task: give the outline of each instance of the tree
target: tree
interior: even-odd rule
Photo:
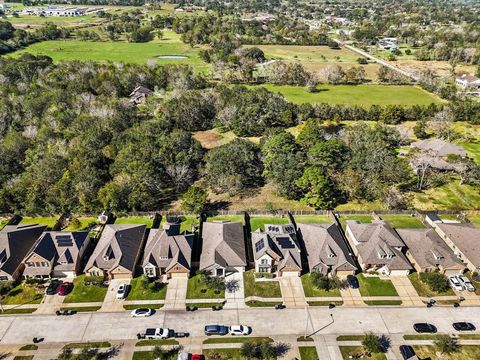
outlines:
[[[153,40],[155,35],[152,28],[148,26],[145,26],[137,28],[131,32],[130,36],[130,40],[131,42],[140,43],[148,42]]]
[[[203,189],[197,186],[190,186],[188,190],[183,194],[181,205],[181,209],[187,212],[196,214],[200,214],[205,208],[208,202],[207,198],[208,196],[207,192]]]
[[[4,21],[0,21],[0,40],[8,40],[13,37],[13,36],[15,29],[11,23],[9,22]]]
[[[337,65],[329,65],[320,70],[319,74],[319,78],[321,82],[332,84],[338,84],[342,82],[344,78],[345,74],[341,66]]]
[[[381,338],[373,333],[374,332],[368,332],[370,333],[366,333],[362,341],[362,345],[368,353],[380,353],[384,352],[384,348],[383,347]]]
[[[420,118],[422,119],[417,120],[415,126],[413,127],[413,131],[415,136],[420,139],[424,139],[428,137],[428,135],[426,131],[427,126],[427,122],[424,118]]]
[[[441,334],[443,335],[438,335],[437,340],[433,341],[435,345],[442,354],[450,354],[455,353],[460,351],[460,346],[458,343],[457,339],[453,338],[446,334]]]
[[[303,175],[295,183],[304,193],[303,201],[316,209],[333,209],[338,201],[334,185],[330,178],[326,175],[324,169],[319,167],[309,167],[304,170]]]
[[[448,279],[444,274],[436,272],[421,272],[419,275],[421,281],[425,283],[429,286],[430,290],[434,291],[438,293],[442,293],[448,291],[450,287],[448,283]]]
[[[241,347],[240,352],[241,354],[244,358],[249,360],[255,357],[257,353],[257,345],[253,342],[244,342]]]

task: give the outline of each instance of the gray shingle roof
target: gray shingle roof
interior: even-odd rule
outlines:
[[[239,222],[204,222],[202,230],[202,239],[203,237],[202,251],[200,259],[200,270],[205,269],[216,264],[225,267],[229,267],[246,266],[246,256],[243,225]]]
[[[431,152],[437,156],[443,157],[447,156],[451,154],[458,155],[464,158],[467,154],[464,148],[461,146],[450,143],[440,139],[427,139],[411,143],[411,146],[422,150]]]
[[[336,224],[297,224],[301,235],[305,245],[310,271],[316,267],[322,268],[325,272],[330,266],[332,271],[343,270],[356,270],[355,261],[350,253],[341,233]]]
[[[477,267],[480,267],[480,228],[470,223],[439,223],[435,225],[442,230],[469,261]]]

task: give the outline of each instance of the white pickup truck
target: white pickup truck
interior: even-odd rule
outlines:
[[[165,328],[147,328],[145,332],[145,338],[148,339],[166,339],[170,337],[173,337],[174,331],[171,329]]]

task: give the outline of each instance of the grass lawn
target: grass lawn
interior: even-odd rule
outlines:
[[[19,17],[8,17],[8,21],[15,25],[43,25],[47,23],[52,23],[63,27],[83,25],[94,23],[96,23],[102,20],[101,18],[94,14],[78,16],[76,17],[67,17],[55,16],[43,17],[32,15],[27,15],[19,14]]]
[[[397,228],[423,228],[425,227],[421,221],[417,218],[413,216],[407,215],[395,215],[379,214],[380,217],[384,220],[388,221],[392,227]]]
[[[363,353],[364,351],[362,346],[339,346],[343,359],[346,360],[350,359],[351,355]],[[375,353],[377,354],[373,354],[369,357],[362,357],[362,359],[367,360],[387,360],[387,358],[385,354],[381,353]]]
[[[231,360],[245,360],[245,359],[241,354],[241,349],[227,349],[224,348],[220,349],[207,349],[203,351],[204,356],[205,354],[206,360],[221,358],[216,356],[218,354],[224,356],[226,359]],[[276,357],[274,358],[268,359],[271,360],[276,359]],[[140,359],[132,359],[135,360],[142,360]]]
[[[298,225],[299,223],[312,224],[331,223],[333,222],[329,215],[297,215],[295,216],[294,217],[295,221]]]
[[[153,360],[153,351],[136,351],[133,353],[132,360]]]
[[[187,293],[186,299],[220,299],[225,297],[224,291],[222,291],[217,295],[213,290],[209,288],[204,284],[200,275],[195,275],[188,280]],[[200,290],[204,289],[207,291],[203,292]]]
[[[465,184],[460,184],[458,178],[452,177],[451,181],[439,187],[429,189],[421,193],[413,193],[414,197],[413,204],[416,209],[421,210],[446,210],[469,209],[475,210],[480,208],[480,193],[477,187]]]
[[[177,345],[179,344],[177,340],[173,339],[144,339],[146,340],[141,340],[136,343],[136,346],[153,346],[172,345]]]
[[[422,105],[426,106],[432,103],[440,103],[441,101],[435,96],[416,86],[404,85],[380,85],[376,84],[358,85],[319,85],[317,92],[313,93],[308,91],[305,87],[267,84],[262,86],[266,87],[268,90],[282,94],[287,100],[296,104],[310,103],[315,104],[322,103],[355,105],[365,107],[369,107],[372,105],[403,105],[407,106],[418,105]]]
[[[107,287],[101,287],[93,285],[85,285],[84,282],[85,275],[80,275],[73,280],[74,287],[71,293],[65,297],[64,303],[90,302],[103,302],[108,289]]]
[[[162,304],[143,304],[141,305],[123,305],[124,309],[127,310],[132,310],[140,308],[161,309],[164,305]]]
[[[143,224],[147,226],[149,228],[151,228],[153,221],[153,217],[147,216],[130,216],[128,217],[120,217],[115,220],[115,224]]]
[[[144,43],[129,43],[125,41],[105,42],[97,42],[74,40],[55,40],[36,43],[14,53],[13,56],[18,56],[23,53],[27,52],[36,55],[40,54],[49,56],[55,61],[83,60],[104,61],[144,64],[149,60],[154,60],[160,64],[188,64],[200,68],[207,69],[209,66],[201,60],[198,54],[201,47],[192,47],[180,41],[180,35],[176,34],[172,31],[164,31],[164,37],[162,40],[156,39],[150,42]],[[162,59],[158,56],[167,56],[170,55],[176,55],[185,56],[185,59]]]
[[[13,360],[33,360],[34,356],[35,355],[21,356],[18,355],[14,357]]]
[[[409,334],[403,336],[404,340],[437,340],[440,334]]]
[[[79,306],[77,307],[61,307],[61,310],[72,310],[78,312],[93,312],[97,311],[102,307],[100,306]]]
[[[246,297],[251,296],[256,296],[268,298],[281,298],[280,284],[276,281],[257,282],[254,277],[255,271],[253,270],[248,271],[244,272],[244,291]]]
[[[23,280],[21,283],[11,290],[9,292],[2,301],[2,305],[8,305],[31,304],[39,304],[44,296],[44,290],[37,290],[34,284],[26,284]],[[22,309],[16,309],[19,310],[24,310]]]
[[[317,288],[318,287],[314,286],[311,280],[310,274],[305,274],[301,276],[302,283],[304,291],[306,297],[332,297],[341,296],[339,290],[337,289],[333,289],[329,291]]]
[[[244,223],[244,216],[242,215],[215,215],[217,216],[209,217],[207,218],[207,222],[221,221],[225,221],[240,222]]]
[[[401,305],[403,301],[399,300],[374,300],[372,301],[364,301],[366,305],[373,306],[383,306],[381,305],[388,306],[392,306]]]
[[[469,215],[468,218],[470,221],[478,227],[480,227],[480,215]]]
[[[346,203],[337,205],[335,210],[340,211],[370,211],[387,210],[388,208],[385,203],[378,200],[374,201],[361,201],[353,200]]]
[[[71,224],[64,229],[62,230],[67,231],[75,231],[84,230],[90,227],[95,224],[95,225],[98,224],[97,218],[93,217],[78,217],[77,219],[79,220],[81,224],[80,227],[73,227]]]
[[[477,164],[480,164],[480,142],[474,142],[476,143],[471,142],[469,143],[461,143],[461,144],[473,159]]]
[[[107,348],[112,346],[111,343],[107,342],[108,341],[105,341],[101,342],[94,342],[74,343],[70,343],[64,346],[64,348],[73,348],[71,349],[80,348]]]
[[[343,305],[343,301],[309,301],[307,302],[309,306],[330,306],[328,305],[333,304],[336,306],[341,306]]]
[[[281,301],[275,302],[266,302],[251,300],[253,301],[246,301],[246,305],[249,307],[275,307],[276,305],[281,303]]]
[[[205,303],[201,302],[201,303],[190,302],[185,305],[187,306],[196,307],[200,309],[203,308],[211,308],[214,306],[223,306],[223,301],[219,302],[209,302]]]
[[[12,308],[14,309],[9,309],[2,312],[0,312],[0,315],[5,315],[24,314],[29,314],[34,312],[35,310],[36,312],[36,308],[26,308],[28,309],[22,308]]]
[[[360,222],[361,223],[370,223],[373,219],[374,218],[370,215],[359,214],[347,215],[343,215],[343,214],[339,216],[339,218],[340,222],[344,230],[346,227],[346,221],[349,220],[355,220]]]
[[[33,224],[44,225],[51,229],[55,224],[58,219],[58,217],[24,217],[21,222],[20,224],[24,225],[27,224]]]
[[[441,360],[467,360],[480,359],[480,346],[476,345],[462,345],[459,352],[448,355],[446,354],[442,354]],[[441,359],[436,356],[436,351],[437,351],[435,346],[431,346],[423,345],[425,346],[413,345],[416,355],[423,359],[431,358],[432,359]]]
[[[250,221],[251,231],[254,231],[260,228],[263,229],[265,224],[288,224],[289,221],[287,216],[282,217],[278,216],[254,216],[254,215],[250,217]]]
[[[399,296],[395,288],[390,280],[386,280],[375,277],[367,277],[360,273],[357,277],[359,281],[359,285],[360,285],[359,289],[362,296]]]
[[[210,344],[229,343],[235,343],[256,342],[274,342],[272,341],[274,340],[269,337],[217,337],[215,338],[211,338],[204,340],[203,344]]]
[[[417,292],[419,296],[424,297],[446,296],[454,296],[455,294],[452,289],[449,288],[447,292],[442,293],[438,293],[431,290],[428,285],[420,280],[419,275],[418,273],[413,273],[408,276],[412,284]]]
[[[149,283],[146,289],[142,287],[142,276],[135,278],[131,280],[129,292],[126,300],[161,300],[165,299],[166,294],[167,290],[167,284],[156,283],[154,282]]]
[[[37,350],[38,348],[38,346],[33,344],[28,344],[23,346],[18,350],[22,351],[26,351]]]
[[[472,340],[479,340],[480,338],[480,333],[475,333],[471,334],[460,334],[457,336],[461,339]]]
[[[301,360],[319,360],[319,358],[315,347],[314,346],[308,347],[299,347],[300,356]]]
[[[339,335],[341,336],[337,336],[336,341],[361,341],[363,340],[365,336],[363,335]]]

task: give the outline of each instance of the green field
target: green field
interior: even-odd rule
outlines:
[[[20,224],[24,225],[29,224],[33,224],[44,225],[51,229],[55,224],[58,219],[58,217],[23,217],[23,218]]]
[[[329,215],[295,215],[294,217],[295,221],[298,225],[300,223],[309,224],[313,224],[332,223],[333,221]]]
[[[397,228],[423,228],[425,227],[421,221],[417,218],[413,216],[407,215],[395,215],[379,214],[380,218],[384,220],[389,222],[392,227]]]
[[[267,298],[280,298],[281,296],[280,286],[278,281],[273,281],[259,282],[255,281],[254,270],[250,270],[243,273],[244,280],[244,292],[246,297],[251,296],[255,296]]]
[[[418,105],[428,105],[432,103],[438,103],[441,101],[433,95],[418,87],[406,85],[379,85],[375,84],[361,85],[318,85],[318,92],[313,93],[309,92],[306,88],[297,86],[285,86],[268,84],[263,86],[271,91],[281,93],[287,100],[297,104],[308,103],[320,103],[341,104],[354,105],[366,107],[373,105],[403,105],[407,106]]]
[[[116,219],[115,224],[139,224],[139,225],[143,224],[147,226],[149,228],[151,227],[153,222],[153,218],[149,216],[130,216],[128,217],[120,217]]]
[[[459,179],[454,178],[449,182],[442,186],[426,190],[422,193],[414,193],[414,199],[413,204],[416,209],[421,210],[442,210],[447,209],[451,210],[470,209],[480,209],[480,193],[477,187],[459,183]]]
[[[357,277],[359,281],[359,289],[362,296],[399,296],[394,286],[390,280],[386,280],[375,277],[367,277],[360,273]]]

